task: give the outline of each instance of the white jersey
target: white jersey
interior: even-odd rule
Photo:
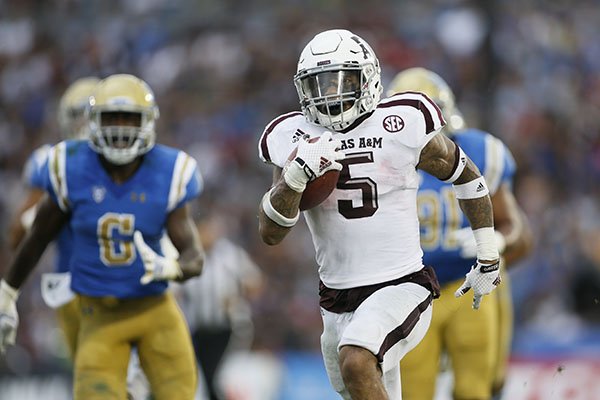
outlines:
[[[416,204],[416,197],[419,179],[416,170],[422,148],[438,133],[445,123],[440,111],[431,100],[421,93],[407,92],[382,100],[372,114],[346,133],[334,132],[333,137],[341,140],[345,157],[341,162],[343,166],[336,188],[324,202],[304,213],[315,247],[320,278],[325,285],[334,289],[344,289],[374,284],[392,280],[420,270],[423,266],[419,237],[419,226]],[[282,168],[299,140],[321,136],[326,130],[322,127],[308,123],[301,112],[292,112],[274,119],[264,131],[259,143],[259,153],[262,160]]]

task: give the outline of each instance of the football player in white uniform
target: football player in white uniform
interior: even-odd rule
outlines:
[[[299,218],[299,203],[306,184],[333,169],[342,170],[336,188],[324,202],[304,213],[315,247],[320,279],[320,303],[324,326],[321,342],[324,361],[332,386],[345,399],[401,399],[399,360],[421,340],[430,325],[432,299],[439,296],[439,285],[432,268],[423,266],[416,203],[418,183],[417,168],[453,184],[463,210],[469,221],[477,242],[477,260],[456,295],[462,295],[472,288],[474,295],[473,307],[478,308],[483,295],[490,293],[499,282],[499,256],[496,246],[491,202],[485,181],[476,167],[458,146],[439,132],[445,123],[438,107],[425,95],[415,92],[399,94],[380,102],[382,87],[379,61],[368,43],[350,31],[337,29],[323,32],[315,36],[302,51],[294,79],[302,111],[281,115],[268,124],[260,139],[259,152],[262,160],[274,166],[273,186],[262,198],[259,209],[259,231],[264,242],[271,245],[281,242]],[[286,158],[298,146],[296,157],[289,163]],[[307,139],[320,138],[312,143]]]
[[[471,265],[476,256],[474,240],[459,210],[449,185],[422,172],[417,201],[421,232],[421,245],[424,252],[424,262],[434,267],[442,289],[440,300],[436,302],[429,329],[423,340],[401,361],[403,399],[408,400],[434,400],[435,386],[443,354],[447,355],[453,376],[452,394],[454,399],[490,399],[501,390],[505,378],[509,355],[512,330],[512,305],[508,273],[504,273],[502,285],[486,301],[477,314],[473,312],[467,299],[455,299],[451,295],[462,282],[465,267]],[[441,109],[448,122],[443,132],[466,151],[483,174],[489,187],[494,213],[494,220],[499,251],[503,260],[502,267],[507,269],[530,252],[533,240],[529,224],[512,191],[513,178],[516,171],[516,164],[507,146],[489,133],[466,125],[465,121],[455,104],[453,91],[440,75],[423,68],[409,68],[397,74],[388,87],[388,95],[409,90],[418,90],[429,96]]]

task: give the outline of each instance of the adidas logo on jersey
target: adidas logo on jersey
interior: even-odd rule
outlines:
[[[480,192],[485,190],[485,187],[482,182],[480,182],[477,187],[476,190],[476,192]]]
[[[294,134],[293,133],[292,139],[292,143],[297,143],[300,139],[309,140],[310,136],[310,135],[306,133],[299,129],[298,128]]]
[[[323,157],[320,158],[319,172],[321,172],[327,168],[332,165],[332,162]]]

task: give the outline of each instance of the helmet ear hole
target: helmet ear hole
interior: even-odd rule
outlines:
[[[301,53],[294,81],[299,97],[302,110],[309,122],[337,131],[344,130],[360,117],[373,111],[380,99],[381,91],[381,72],[378,59],[368,43],[350,31],[337,29],[326,31],[318,34],[309,42]]]

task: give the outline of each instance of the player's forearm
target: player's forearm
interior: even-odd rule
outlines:
[[[24,239],[18,248],[14,257],[3,279],[12,287],[18,289],[21,287],[37,264],[48,244],[50,240],[32,231],[26,235]]]
[[[469,199],[459,199],[459,204],[468,221],[475,236],[477,251],[477,256],[478,260],[485,263],[490,262],[496,262],[499,256],[494,231],[493,213],[492,202],[488,194],[482,197]]]
[[[196,246],[193,246],[180,253],[179,259],[178,260],[182,275],[179,280],[182,281],[198,276],[202,273],[205,258],[202,249]]]
[[[32,188],[26,200],[20,209],[17,217],[12,221],[8,238],[9,248],[14,251],[22,240],[29,229],[31,229],[33,222],[37,213],[40,199],[44,196],[45,192],[38,188]]]
[[[280,243],[291,229],[295,222],[292,221],[298,217],[300,201],[302,194],[289,188],[283,179],[280,179],[273,189],[268,192],[263,199],[259,208],[259,231],[262,239],[266,244],[273,245]],[[269,205],[264,202],[270,201],[271,212],[264,212]],[[282,217],[275,217],[278,212]]]
[[[62,212],[56,203],[47,196],[40,204],[36,217],[31,228],[26,234],[23,240],[17,248],[16,253],[4,278],[13,288],[20,288],[36,265],[41,257],[47,246],[57,235],[69,218],[69,215]]]
[[[464,214],[468,220],[472,229],[474,230],[487,227],[493,227],[494,225],[493,221],[492,204],[489,196],[487,194],[486,196],[474,199],[459,199],[459,204]]]
[[[494,230],[494,217],[492,201],[485,181],[477,167],[466,155],[462,155],[466,160],[464,169],[453,183],[454,190],[461,209],[467,219],[474,234],[477,248],[477,257],[479,261],[486,262],[494,262],[498,260],[498,253]]]
[[[520,218],[517,218],[509,227],[505,228],[501,226],[496,227],[504,236],[506,242],[503,257],[507,266],[508,266],[522,259],[530,253],[533,247],[533,235],[530,226],[526,217],[520,212]]]
[[[280,179],[270,192],[271,193],[270,197],[271,203],[276,210],[283,215],[289,218],[292,218],[296,216],[299,210],[299,206],[302,195],[302,192],[297,192],[292,189],[285,183],[284,179]]]
[[[492,198],[494,213],[494,222],[499,240],[499,250],[502,254],[505,261],[505,265],[509,265],[525,257],[531,250],[533,246],[533,237],[529,223],[524,213],[519,206],[509,185],[503,183],[494,194]]]
[[[21,223],[20,219],[16,219],[11,225],[9,229],[8,242],[9,249],[15,251],[18,246],[23,239],[26,233],[25,229]]]

